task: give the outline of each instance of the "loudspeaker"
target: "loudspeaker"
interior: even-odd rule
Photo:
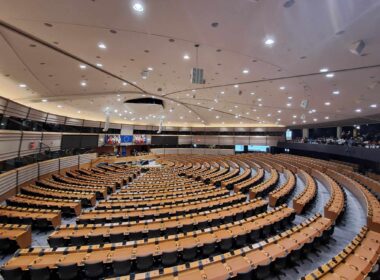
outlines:
[[[105,125],[103,129],[103,132],[107,132],[109,128],[109,116],[107,113],[105,121]]]
[[[361,55],[363,51],[364,47],[365,49],[365,44],[363,40],[358,40],[360,41],[357,41],[351,44],[350,48],[350,52],[356,55]]]
[[[308,105],[309,105],[309,101],[306,99],[304,100],[302,100],[300,106],[301,107],[305,109],[307,109]]]
[[[205,79],[203,78],[203,74],[204,70],[200,68],[192,68],[191,75],[191,82],[194,84],[203,84],[205,83]]]

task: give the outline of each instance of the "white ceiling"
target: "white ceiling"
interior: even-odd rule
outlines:
[[[89,65],[84,71],[79,68],[80,62],[2,26],[0,32],[0,95],[34,108],[71,117],[105,121],[105,110],[110,112],[112,122],[157,125],[163,115],[165,125],[207,126],[261,126],[302,124],[301,116],[305,115],[306,124],[348,119],[358,115],[362,117],[380,113],[380,83],[380,67],[352,69],[380,64],[380,0],[297,0],[288,8],[284,7],[285,0],[141,0],[137,1],[122,0],[54,0],[0,0],[0,20],[93,65],[101,63],[110,76]],[[144,96],[164,96],[165,108],[123,105],[122,100]],[[206,85],[194,85],[190,83],[190,69],[197,65],[205,70]],[[349,52],[351,43],[362,39],[366,44],[362,57]],[[330,79],[318,70],[326,67],[336,75]],[[136,1],[144,5],[144,12],[138,13],[132,8]],[[149,67],[153,68],[146,80],[142,79],[141,72]],[[303,99],[309,100],[309,109],[301,109],[300,104]],[[270,48],[263,43],[268,38],[273,38],[275,42]],[[106,50],[98,47],[100,41],[106,45]],[[195,44],[199,44],[197,62]],[[189,60],[182,59],[185,54],[190,56]],[[20,88],[18,84],[26,84],[27,88]],[[245,69],[250,69],[248,74],[241,73]],[[123,86],[123,79],[131,84]],[[214,22],[218,23],[218,27],[211,27]],[[338,89],[339,95],[331,94]],[[86,87],[81,86],[81,82],[86,82]],[[378,108],[370,108],[375,103]]]

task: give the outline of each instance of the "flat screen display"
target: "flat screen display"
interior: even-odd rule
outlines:
[[[98,135],[62,135],[61,145],[61,149],[65,150],[66,149],[90,148],[92,148],[98,147]]]
[[[235,152],[244,152],[244,145],[235,145]]]
[[[254,145],[248,145],[248,151],[251,152],[267,152],[267,150],[269,147],[270,146]]]
[[[120,143],[131,143],[132,145],[133,141],[133,135],[120,135]]]
[[[178,145],[178,136],[153,136],[152,134],[151,143],[153,145]]]

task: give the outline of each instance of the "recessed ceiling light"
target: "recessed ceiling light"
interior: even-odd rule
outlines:
[[[80,69],[84,69],[83,70],[87,68],[87,66],[83,64],[81,64],[79,65]]]
[[[180,116],[180,119],[183,119],[183,116]]]
[[[279,119],[278,117],[277,121],[281,121],[280,117]]]
[[[305,123],[308,121],[304,120],[301,122]]]
[[[219,93],[223,95],[224,93],[224,91],[222,91]]]
[[[121,98],[118,98],[117,101],[120,102],[121,100]]]
[[[282,113],[282,110],[279,110],[276,112],[281,113]]]
[[[241,72],[244,74],[248,74],[249,73],[249,69],[245,69]]]
[[[296,124],[296,121],[293,121],[292,124]]]
[[[49,100],[45,99],[40,100],[45,103],[48,102],[48,101]]]
[[[297,118],[297,115],[293,115],[293,118]]]
[[[106,49],[107,48],[105,44],[101,42],[99,44],[98,42],[98,47],[101,49]]]
[[[253,92],[249,93],[252,95],[255,95],[255,93]]]
[[[330,78],[332,78],[336,75],[333,73],[329,73],[325,75],[327,76],[325,77]]]
[[[100,63],[96,63],[96,66],[98,67],[102,67],[104,66]]]
[[[192,92],[195,92],[197,90],[193,89],[192,88]]]
[[[377,108],[377,104],[371,104],[370,107],[373,108]]]
[[[216,118],[219,119],[221,117],[217,115]]]
[[[314,123],[315,122],[319,120],[316,118],[313,119]]]
[[[234,105],[235,108],[238,108],[238,105]]]
[[[363,111],[359,108],[354,111],[358,113],[362,112]]]
[[[58,108],[63,108],[63,106],[61,105],[57,105]]]
[[[329,116],[325,116],[325,119],[328,120],[329,118]]]
[[[271,117],[271,116],[270,112],[268,115],[267,113],[267,117]]]
[[[288,99],[291,100],[292,100],[293,97],[292,96],[288,96]]]
[[[339,95],[340,93],[340,91],[336,90],[337,91],[333,91],[334,96],[335,95]]]
[[[237,84],[233,86],[236,88],[238,88],[240,86]]]
[[[76,112],[79,114],[82,112],[79,110]]]
[[[22,88],[26,88],[27,87],[26,84],[19,84],[19,87]]]
[[[328,72],[330,70],[327,68],[321,68],[319,71],[322,73]]]
[[[325,106],[330,106],[332,104],[329,102],[325,102],[325,104],[324,102]]]
[[[138,12],[143,12],[144,10],[144,6],[140,3],[136,2],[138,3],[136,3],[133,5],[133,9]]]
[[[264,106],[260,103],[260,104],[257,105],[260,107]]]
[[[87,86],[87,83],[84,81],[83,81],[79,84],[82,84],[80,85],[84,87]]]
[[[281,86],[279,89],[281,90],[285,90],[285,86]]]
[[[264,43],[266,44],[264,45],[271,46],[275,43],[275,40],[272,38],[267,38]]]
[[[153,67],[148,67],[147,70],[149,71],[153,71]]]
[[[260,98],[258,98],[258,101],[261,102],[263,100]]]
[[[118,109],[114,109],[114,112],[117,113],[118,111]]]
[[[183,56],[183,59],[188,60],[190,59],[190,56],[186,54]]]
[[[123,82],[122,85],[125,86],[128,84],[125,82]]]
[[[286,107],[289,107],[293,104],[290,103],[285,104],[288,106]]]

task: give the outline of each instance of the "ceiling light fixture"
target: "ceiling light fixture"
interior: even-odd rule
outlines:
[[[341,92],[337,90],[332,92],[334,95],[339,95],[340,93]]]
[[[48,102],[48,101],[49,100],[45,99],[40,100],[45,103]]]
[[[27,87],[26,84],[19,84],[19,87],[22,88],[26,88]]]
[[[80,83],[82,87],[88,86],[86,85],[88,84],[84,81],[83,81]]]
[[[63,106],[61,105],[57,105],[58,108],[63,108]]]
[[[333,73],[329,73],[325,75],[327,76],[325,77],[330,78],[332,78],[336,75]]]
[[[87,68],[87,66],[83,64],[81,64],[80,63],[79,68],[83,70]]]
[[[245,69],[241,72],[244,74],[248,74],[249,73],[249,69]]]
[[[272,38],[267,38],[264,42],[266,46],[272,46],[275,42],[276,41]]]
[[[233,86],[236,88],[238,88],[240,86],[237,84]]]
[[[148,67],[147,70],[149,71],[153,71],[153,67]]]
[[[325,106],[330,106],[332,104],[329,102],[325,102],[325,104],[324,102]]]
[[[255,95],[255,92],[252,92],[249,94],[254,95]]]
[[[183,59],[188,60],[190,59],[190,56],[187,54],[186,53],[183,57]]]
[[[98,47],[101,49],[106,49],[107,48],[105,44],[101,42],[99,44],[98,42]]]
[[[98,67],[102,67],[104,66],[100,63],[96,63],[96,66]]]
[[[358,113],[362,112],[363,111],[359,108],[354,111]]]
[[[325,119],[328,120],[329,118],[329,116],[325,116]]]
[[[322,73],[328,72],[330,70],[327,68],[321,68],[319,71]]]
[[[281,86],[279,89],[281,90],[285,90],[285,86]]]
[[[141,13],[142,12],[144,11],[144,6],[140,3],[138,2],[134,4],[133,7],[134,10]]]
[[[377,104],[371,104],[370,107],[373,108],[377,108]]]

